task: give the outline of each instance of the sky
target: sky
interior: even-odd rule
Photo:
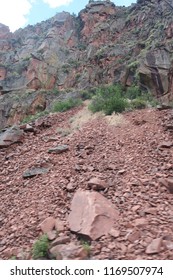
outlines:
[[[0,0],[0,23],[4,24],[9,26],[11,33],[18,29],[26,26],[30,23],[32,25],[47,19],[53,16],[59,12],[65,11],[76,14],[81,10],[88,4],[89,0]],[[124,6],[122,5],[128,6],[137,1],[135,0],[111,0],[118,6]]]

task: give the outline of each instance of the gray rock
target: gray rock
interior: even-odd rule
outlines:
[[[12,127],[8,129],[4,132],[0,134],[0,148],[5,148],[15,143],[23,141],[22,140],[23,136],[23,132],[19,127],[15,126]]]
[[[37,175],[39,175],[44,174],[49,172],[49,168],[34,168],[26,170],[23,174],[23,178],[25,179],[27,178],[31,178]]]
[[[59,154],[65,152],[69,150],[69,149],[68,145],[60,145],[54,148],[49,149],[48,152],[49,153]]]

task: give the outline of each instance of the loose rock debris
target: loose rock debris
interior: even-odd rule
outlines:
[[[37,133],[31,132],[24,133],[23,140],[0,150],[0,172],[1,176],[0,189],[1,202],[0,207],[0,259],[8,259],[15,255],[18,259],[26,259],[31,258],[31,247],[38,237],[46,231],[52,244],[58,244],[50,248],[56,259],[173,259],[173,198],[172,194],[173,162],[172,142],[173,140],[172,129],[167,127],[173,127],[172,110],[161,110],[147,109],[122,114],[125,122],[116,126],[108,124],[104,117],[92,120],[87,123],[79,130],[62,138],[56,131],[57,127],[69,128],[69,119],[80,110],[75,108],[68,112],[50,115],[46,117],[49,125],[37,127]],[[74,198],[80,192],[98,197],[98,202],[104,198],[103,209],[106,204],[118,210],[118,217],[112,221],[111,227],[100,234],[100,226],[95,226],[94,235],[89,236],[91,231],[87,231],[89,251],[83,246],[86,236],[86,229],[82,228],[73,229],[72,211],[77,211],[81,201],[75,202]],[[43,173],[38,176],[32,176],[26,180],[23,177],[24,172],[33,168],[46,168],[51,165],[49,172]],[[63,145],[69,146],[68,151],[55,155],[48,152],[52,144],[44,139],[54,138],[53,148]],[[91,186],[87,184],[93,178],[101,179]],[[51,217],[52,221],[46,225],[44,221]],[[135,125],[134,119],[139,121],[143,125]],[[158,149],[160,143],[162,147]]]

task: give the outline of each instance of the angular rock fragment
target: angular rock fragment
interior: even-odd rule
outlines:
[[[44,174],[49,172],[49,168],[34,168],[26,170],[23,174],[23,178],[25,179],[27,178],[31,178],[37,175],[39,175]]]
[[[118,211],[111,202],[107,200],[104,196],[96,192],[92,192],[88,191],[78,190],[75,194],[71,203],[71,212],[68,217],[69,226],[71,231],[84,235],[88,237],[93,240],[95,240],[106,234],[108,234],[110,230],[113,226],[115,222],[117,222],[119,215]]]
[[[45,219],[40,225],[41,229],[43,232],[44,233],[48,233],[54,229],[55,225],[55,219],[53,217],[49,217]]]
[[[141,232],[137,230],[134,230],[128,234],[127,238],[130,242],[134,243],[137,239],[138,241],[141,235]]]
[[[58,233],[63,232],[65,229],[64,224],[61,220],[57,218],[55,221],[55,229],[56,229]]]
[[[31,125],[27,124],[22,124],[24,125],[20,125],[20,129],[24,130],[24,132],[35,132],[35,130]]]
[[[158,148],[169,148],[173,146],[173,142],[171,141],[165,141],[161,143]]]
[[[148,223],[146,219],[144,218],[139,218],[135,220],[134,221],[133,225],[136,227],[141,228],[147,225]]]
[[[83,260],[87,259],[89,253],[84,247],[71,243],[67,245],[58,245],[50,249],[50,253],[57,259],[68,260]]]
[[[19,127],[15,126],[14,126],[10,128],[5,131],[6,132],[0,133],[0,148],[5,148],[13,144],[18,142],[22,142],[23,136],[23,132]]]
[[[167,187],[168,191],[172,194],[173,194],[173,177],[168,177],[167,179],[166,177]]]
[[[69,242],[70,242],[70,237],[68,236],[59,236],[61,237],[57,237],[51,244],[52,247],[57,246],[55,245],[65,244]]]
[[[40,118],[36,120],[35,120],[34,124],[36,128],[47,128],[51,127],[51,124],[47,118]]]
[[[146,250],[146,254],[152,254],[159,253],[161,250],[162,242],[162,238],[156,238],[158,239],[153,239],[151,243],[147,246]]]
[[[157,106],[157,110],[161,111],[162,110],[167,110],[172,108],[170,105],[166,104],[162,103],[164,104],[158,105]]]
[[[57,147],[49,149],[48,152],[49,153],[59,154],[65,152],[69,150],[69,149],[68,145],[58,145]]]
[[[57,232],[54,230],[50,230],[52,231],[47,232],[47,236],[50,241],[54,240],[55,238],[56,240]]]
[[[111,231],[110,229],[109,233],[112,237],[116,238],[120,236],[120,231],[113,228],[111,228]]]
[[[67,191],[69,192],[73,192],[75,188],[73,184],[74,183],[69,183],[66,187]]]
[[[106,182],[98,178],[91,178],[88,183],[88,187],[90,187],[94,190],[98,191],[101,190],[105,190],[108,186]]]
[[[172,195],[173,193],[173,177],[170,177],[166,178],[160,178],[159,181],[160,184],[165,186]]]
[[[146,208],[144,209],[144,213],[154,215],[158,214],[157,213],[157,208],[151,207]]]

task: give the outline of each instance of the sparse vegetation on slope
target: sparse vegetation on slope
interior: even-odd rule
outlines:
[[[53,112],[64,112],[70,109],[78,106],[82,104],[82,101],[79,99],[75,99],[69,98],[69,99],[62,101],[55,102],[53,106]]]
[[[47,235],[45,234],[46,235],[42,235],[34,244],[32,250],[32,255],[33,259],[46,258],[47,256],[48,249],[49,245],[49,241]]]
[[[110,115],[114,112],[116,113],[120,113],[126,110],[127,109],[142,109],[146,107],[150,104],[150,106],[154,106],[158,104],[153,96],[152,97],[149,93],[143,92],[141,91],[138,86],[132,86],[130,87],[125,91],[122,86],[118,84],[118,85],[113,86],[115,85],[100,88],[96,91],[96,95],[94,96],[90,105],[89,104],[89,109],[94,113],[99,111],[103,111],[106,115]]]

